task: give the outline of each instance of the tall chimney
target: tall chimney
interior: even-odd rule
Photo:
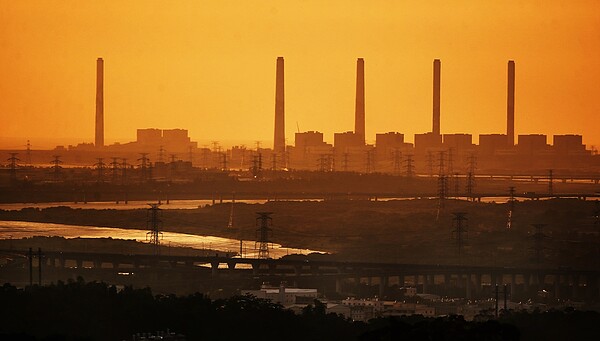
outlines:
[[[364,74],[364,58],[358,58],[357,61],[356,89],[355,116],[355,134],[360,135],[364,144],[365,138],[365,97]]]
[[[104,120],[103,85],[103,75],[104,67],[102,58],[97,58],[97,71],[96,94],[96,109],[95,132],[95,147],[99,148],[104,146]]]
[[[507,142],[510,147],[514,146],[514,105],[515,83],[515,65],[514,61],[510,60],[508,62],[508,81],[507,104]]]
[[[441,72],[441,63],[439,59],[434,59],[433,68],[434,66],[433,85],[433,127],[432,131],[435,136],[440,136],[440,94]]]
[[[275,116],[274,145],[274,152],[283,158],[285,151],[285,118],[284,81],[284,57],[277,57],[276,70],[276,83]]]

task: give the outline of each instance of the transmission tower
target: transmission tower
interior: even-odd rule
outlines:
[[[410,178],[414,176],[414,174],[413,157],[414,156],[409,154],[406,158],[406,175],[409,179]]]
[[[159,208],[160,204],[159,203],[155,204],[148,204],[150,207],[148,211],[147,229],[150,231],[146,233],[146,240],[150,242],[153,246],[154,250],[154,255],[160,255],[160,241],[162,238],[162,231],[161,233],[162,225],[162,221],[159,217],[159,212],[162,210]]]
[[[461,257],[463,253],[463,248],[465,244],[465,241],[467,237],[468,229],[468,221],[466,217],[466,213],[462,212],[454,212],[452,236],[452,239],[454,239],[457,247],[459,257]]]
[[[11,157],[6,160],[9,161],[10,161],[10,179],[12,183],[16,182],[17,176],[16,178],[17,161],[21,161],[15,156],[19,154],[14,152],[13,153],[9,153]]]
[[[535,260],[538,265],[540,264],[543,256],[543,252],[545,248],[544,245],[544,240],[549,237],[542,232],[546,224],[531,224],[535,228],[535,232],[532,237],[533,237],[534,244],[532,248],[534,255]]]
[[[162,145],[159,148],[158,162],[164,162],[164,156],[165,150]]]
[[[458,200],[460,189],[459,191],[460,184],[459,177],[459,173],[455,172],[454,175],[453,179],[454,181],[454,195]]]
[[[325,154],[321,154],[318,160],[318,165],[320,172],[326,172],[331,171],[331,159],[330,155]]]
[[[516,187],[513,186],[509,187],[508,214],[506,229],[511,229],[512,227],[514,210],[515,206],[515,188]]]
[[[467,184],[467,196],[470,200],[474,200],[473,193],[474,195],[475,181],[476,157],[475,154],[471,154],[468,158],[468,163]]]
[[[448,155],[447,170],[447,174],[453,174],[454,170],[453,169],[453,148],[449,148],[448,151]]]
[[[596,228],[600,228],[600,202],[599,200],[595,200],[595,204],[594,219],[594,224]]]
[[[254,177],[254,178],[258,178],[260,176],[262,169],[262,154],[259,153],[258,155],[253,155],[252,165],[251,172]]]
[[[117,160],[119,159],[116,157],[112,157],[112,162],[109,164],[111,165],[112,181],[114,183],[116,183],[118,178],[118,169],[120,165],[120,164]]]
[[[63,163],[60,159],[61,156],[59,155],[53,155],[53,159],[54,158],[51,162],[53,165],[54,174],[55,180],[58,180],[60,176],[60,172],[62,167],[59,165]]]
[[[233,193],[233,197],[232,198],[230,214],[229,221],[227,227],[229,229],[235,228],[234,227],[234,213],[235,197],[235,193]]]
[[[554,170],[550,169],[548,171],[548,194],[549,196],[553,196],[553,171]]]
[[[445,152],[440,150],[439,155],[439,162],[438,185],[438,218],[439,216],[439,210],[443,208],[445,200],[447,196],[447,180],[445,172],[445,167],[444,163],[445,157]]]
[[[349,158],[349,154],[348,152],[344,152],[343,155],[342,167],[344,172],[347,172],[348,170]]]
[[[226,152],[222,152],[220,153],[221,157],[221,167],[222,171],[228,171],[228,163],[227,154]]]
[[[104,176],[105,163],[103,162],[103,158],[97,158],[98,161],[95,165],[98,172],[98,182],[103,182]]]
[[[272,232],[272,219],[270,216],[273,212],[257,212],[258,217],[256,218],[256,222],[259,227],[256,231],[258,240],[255,244],[255,249],[257,244],[259,245],[258,250],[258,259],[269,259],[269,244],[271,243],[270,236]]]
[[[31,147],[30,140],[27,140],[26,151],[26,163],[27,165],[31,165]]]
[[[372,150],[368,150],[367,152],[366,150],[366,172],[367,174],[371,173],[374,169],[373,164],[373,155]]]
[[[276,171],[277,169],[277,153],[272,153],[272,171]]]
[[[397,147],[396,149],[395,147],[393,154],[393,164],[394,174],[396,175],[400,175],[402,166],[402,154]]]
[[[427,158],[429,173],[429,177],[433,177],[433,155],[431,151],[428,151],[427,154]]]
[[[122,184],[125,185],[127,182],[127,169],[129,165],[128,166],[127,160],[126,158],[122,158],[122,162],[121,166],[122,172],[121,176],[122,180]]]
[[[147,169],[148,171],[148,163],[149,159],[147,157],[148,153],[140,153],[141,157],[142,158],[137,159],[137,161],[141,161],[140,167],[142,175],[142,178],[144,181],[147,180],[148,176]]]

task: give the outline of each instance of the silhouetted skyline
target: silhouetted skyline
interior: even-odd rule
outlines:
[[[94,140],[93,124],[95,81],[89,62],[100,56],[105,59],[105,143],[130,141],[137,127],[189,128],[194,140],[272,141],[273,58],[286,57],[286,137],[298,131],[320,130],[330,141],[334,132],[353,130],[352,114],[355,109],[355,60],[359,57],[366,61],[366,140],[371,143],[376,132],[401,131],[408,136],[430,130],[432,58],[444,61],[441,100],[441,124],[443,132],[496,133],[506,124],[506,60],[515,60],[520,66],[514,101],[519,115],[515,123],[515,134],[531,133],[556,134],[582,133],[586,145],[598,145],[594,128],[598,125],[600,104],[593,100],[600,68],[595,61],[598,26],[590,14],[599,12],[597,3],[557,4],[474,4],[465,0],[448,8],[443,2],[390,4],[385,2],[349,5],[345,3],[286,3],[266,2],[259,7],[237,2],[232,8],[221,4],[168,4],[168,10],[131,4],[64,4],[48,7],[30,1],[5,5],[6,48],[0,65],[6,81],[0,90],[7,100],[0,103],[4,124],[0,129],[1,145],[16,146],[15,139],[32,140],[34,146],[49,147],[58,143],[45,144],[41,138],[73,137],[68,144]]]

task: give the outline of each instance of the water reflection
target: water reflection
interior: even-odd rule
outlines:
[[[126,239],[140,241],[146,241],[147,231],[143,230],[85,226],[45,223],[14,221],[0,221],[0,239],[18,239],[37,236],[46,236],[44,237],[56,236],[68,238],[101,238]],[[169,246],[174,246],[191,247],[197,249],[208,249],[231,252],[239,252],[240,240],[211,236],[204,236],[189,234],[169,232],[163,232],[163,236],[162,243]],[[288,254],[307,254],[313,252],[322,252],[308,249],[287,248],[277,244],[273,244],[270,253],[270,258],[279,258]],[[244,257],[255,258],[257,254],[254,241],[243,241]]]

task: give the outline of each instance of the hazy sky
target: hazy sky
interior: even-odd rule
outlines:
[[[319,130],[332,143],[334,132],[353,130],[356,58],[365,58],[367,142],[374,142],[376,132],[399,131],[412,143],[414,134],[431,131],[432,103],[432,62],[435,57],[442,60],[442,133],[472,133],[505,133],[507,60],[514,59],[516,64],[516,133],[584,134],[584,143],[600,146],[600,1],[179,1],[0,1],[0,143],[4,148],[24,145],[29,138],[37,148],[59,140],[65,143],[94,142],[95,64],[98,57],[105,58],[105,134],[107,142],[134,140],[136,128],[187,128],[194,141],[218,140],[226,144],[259,140],[272,147],[273,131],[276,56],[285,57],[286,99],[286,135],[290,144],[296,131]]]

